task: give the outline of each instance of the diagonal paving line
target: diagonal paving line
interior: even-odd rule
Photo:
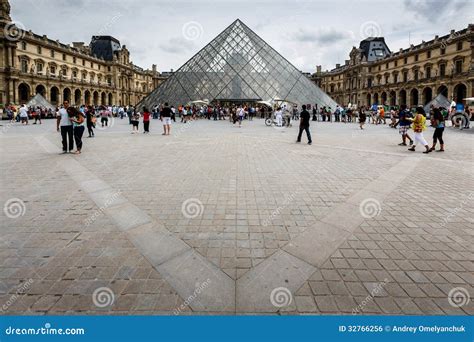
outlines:
[[[320,220],[314,226],[307,229],[286,245],[282,247],[280,251],[268,258],[237,280],[236,285],[237,296],[236,309],[243,312],[250,311],[275,312],[279,309],[270,304],[270,291],[275,288],[286,283],[289,290],[293,293],[301,287],[304,283],[338,248],[344,242],[352,235],[355,230],[366,219],[362,216],[360,206],[361,202],[367,199],[375,199],[379,204],[407,178],[415,168],[421,159],[412,157],[408,157],[398,163],[381,176],[353,195],[347,201],[332,208],[331,213]],[[295,272],[296,268],[300,272]]]
[[[235,311],[235,282],[226,274],[195,251],[180,239],[177,238],[162,225],[156,222],[143,211],[115,191],[105,182],[97,177],[73,158],[65,158],[62,167],[67,173],[97,205],[114,222],[121,231],[125,232],[136,247],[150,262],[183,299],[194,298],[189,304],[192,309],[202,311]],[[55,153],[58,148],[43,136],[36,139],[39,145],[49,153]],[[196,297],[196,284],[208,283],[207,288]],[[107,203],[109,198],[114,198],[113,202]]]

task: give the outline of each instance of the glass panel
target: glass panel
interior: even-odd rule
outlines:
[[[168,101],[173,105],[184,104],[191,100],[204,99],[256,99],[271,100],[278,97],[300,104],[308,103],[335,107],[335,102],[305,76],[239,20],[237,20],[194,56],[141,102],[149,106]]]

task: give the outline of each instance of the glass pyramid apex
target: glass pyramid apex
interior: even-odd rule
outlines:
[[[308,104],[335,108],[336,104],[333,100],[288,61],[241,21],[237,19],[183,65],[166,80],[141,101],[140,106],[144,105],[150,107],[167,102],[171,105],[184,105],[191,101],[207,99],[211,101],[252,101],[263,100],[270,101],[277,98],[301,105]]]

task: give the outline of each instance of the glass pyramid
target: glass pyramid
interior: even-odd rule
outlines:
[[[307,104],[335,107],[336,103],[318,87],[242,22],[238,18],[207,45],[196,54],[144,99],[140,102],[139,107],[144,105],[150,107],[167,102],[171,105],[184,105],[192,101],[200,100],[219,101],[255,101],[259,100],[270,101],[277,99],[284,100],[300,105]]]

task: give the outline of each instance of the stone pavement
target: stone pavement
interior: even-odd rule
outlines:
[[[112,127],[96,130],[96,139],[85,139],[82,155],[60,155],[60,138],[51,119],[40,125],[9,125],[4,120],[0,137],[2,174],[0,200],[3,207],[0,225],[0,302],[2,314],[240,314],[248,313],[315,314],[474,314],[474,277],[473,132],[446,129],[446,153],[421,154],[421,149],[414,153],[398,146],[400,139],[397,131],[384,126],[369,125],[361,132],[356,124],[318,123],[312,125],[314,145],[294,144],[297,127],[281,129],[265,126],[262,120],[246,122],[239,128],[227,122],[201,121],[173,125],[171,137],[161,136],[160,121],[152,120],[150,135],[130,134],[126,120],[114,119]],[[429,139],[433,131],[429,129],[424,135]]]

